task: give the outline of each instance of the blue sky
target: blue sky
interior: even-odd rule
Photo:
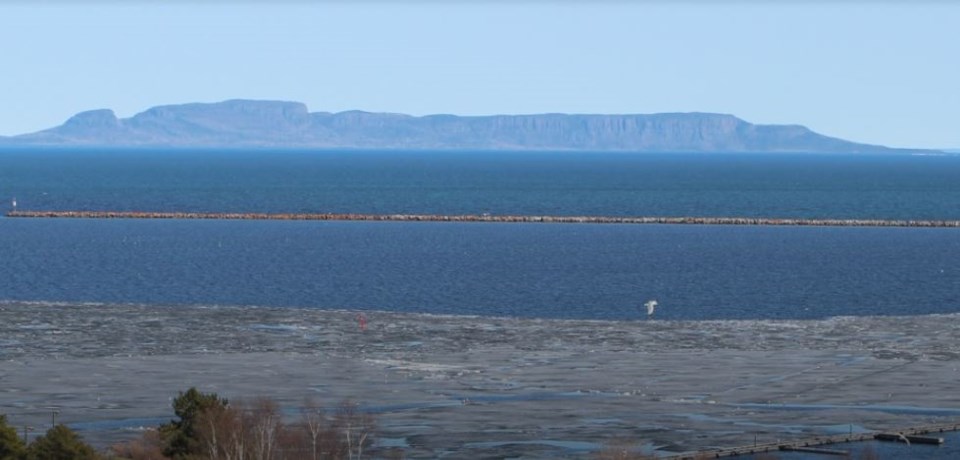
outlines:
[[[0,4],[0,135],[20,134],[57,125],[78,111],[109,107],[125,118],[155,105],[240,98],[304,101],[312,111],[368,110],[416,114],[643,113],[697,111],[731,113],[754,123],[801,123],[819,132],[856,141],[904,147],[960,147],[960,2],[802,1],[586,1],[568,0],[382,1],[259,1],[167,2],[138,0],[86,2],[13,0]]]

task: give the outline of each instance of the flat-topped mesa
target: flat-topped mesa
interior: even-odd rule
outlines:
[[[885,154],[902,153],[943,153],[911,149],[896,149],[847,141],[820,134],[800,125],[755,124],[729,114],[700,112],[640,114],[574,114],[552,113],[516,115],[459,116],[442,114],[418,116],[395,113],[375,113],[354,110],[336,113],[310,111],[300,102],[253,100],[229,100],[215,103],[193,103],[152,107],[129,118],[118,118],[111,110],[103,109],[78,114],[62,125],[40,131],[0,139],[0,145],[27,146],[65,146],[254,148],[432,150],[473,152],[491,150],[608,152],[695,153],[853,153]]]
[[[7,212],[6,217],[17,218],[28,218],[151,219],[208,219],[231,220],[309,220],[332,221],[385,221],[434,222],[491,222],[514,223],[574,223],[597,224],[665,224],[688,225],[729,225],[808,226],[869,227],[907,227],[960,228],[960,220],[893,220],[871,219],[815,219],[747,217],[667,217],[567,216],[505,215],[494,215],[386,214],[338,213],[225,213],[113,211],[14,211]]]

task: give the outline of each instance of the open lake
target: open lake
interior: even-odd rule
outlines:
[[[658,298],[663,319],[814,318],[842,315],[954,313],[960,305],[960,232],[956,229],[724,227],[709,226],[357,222],[42,220],[0,218],[0,300],[262,305],[559,318],[636,318],[645,299]],[[0,150],[0,197],[16,197],[21,210],[106,210],[250,212],[460,213],[647,216],[748,216],[819,218],[960,219],[960,156],[764,155],[380,152],[85,150]]]

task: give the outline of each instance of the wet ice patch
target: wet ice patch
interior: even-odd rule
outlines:
[[[296,325],[278,324],[255,324],[248,326],[248,329],[257,331],[276,332],[295,332],[305,329],[301,326]]]
[[[480,442],[466,443],[465,447],[469,448],[486,449],[505,447],[513,445],[539,445],[558,448],[575,451],[593,451],[601,449],[601,444],[591,442],[575,441],[549,440],[525,440],[523,441],[502,441]]]

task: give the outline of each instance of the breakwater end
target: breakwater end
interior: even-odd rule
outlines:
[[[229,220],[307,220],[330,221],[391,221],[414,222],[482,222],[505,223],[575,223],[598,224],[662,224],[685,225],[722,225],[809,226],[872,227],[903,227],[960,228],[960,220],[893,220],[871,219],[812,219],[745,217],[667,217],[567,216],[505,215],[494,215],[386,214],[328,213],[218,213],[172,212],[108,211],[15,211],[7,212],[6,217],[17,218],[80,218],[103,219],[206,219]]]

